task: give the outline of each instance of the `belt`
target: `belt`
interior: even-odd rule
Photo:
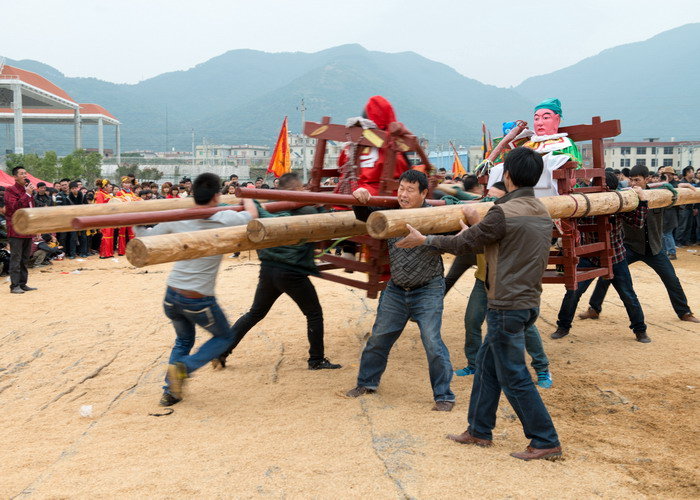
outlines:
[[[405,287],[398,285],[394,283],[395,286],[407,292],[413,291],[424,287],[430,283],[430,281],[429,281],[422,284],[412,287]]]
[[[185,290],[169,286],[168,288],[173,291],[187,298],[191,298],[195,299],[200,298],[205,298],[209,296],[207,296],[194,291],[189,290]]]

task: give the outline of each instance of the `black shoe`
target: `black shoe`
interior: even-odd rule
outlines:
[[[181,401],[181,399],[176,397],[169,393],[164,393],[161,398],[159,404],[161,406],[162,406],[166,407],[171,406]]]
[[[213,369],[217,370],[221,370],[225,369],[226,365],[227,355],[223,354],[215,358],[211,361],[212,367]]]
[[[38,289],[34,287],[30,287],[26,285],[20,285],[19,287],[24,291],[34,291]]]
[[[569,329],[566,329],[558,327],[556,331],[549,336],[553,339],[559,339],[564,337],[569,334]]]
[[[355,398],[366,394],[374,394],[377,390],[361,386],[357,386],[349,391],[345,394],[348,398],[349,397]]]
[[[10,293],[15,294],[22,294],[26,292],[19,287],[20,286],[14,286],[16,287],[12,287]]]
[[[340,369],[343,365],[331,363],[326,357],[321,360],[309,361],[308,364],[308,370],[334,369]]]
[[[651,341],[646,332],[635,332],[636,340],[641,343],[650,343]]]

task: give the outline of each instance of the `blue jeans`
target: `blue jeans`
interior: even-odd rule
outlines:
[[[636,333],[646,332],[647,328],[642,308],[634,290],[631,276],[627,262],[624,260],[612,266],[614,277],[610,280],[599,279],[598,283],[612,284],[616,290],[626,309],[630,322],[630,328]],[[557,327],[567,330],[571,328],[574,317],[580,298],[594,280],[590,279],[579,283],[576,290],[567,290],[563,299],[559,312],[557,323]],[[596,267],[588,258],[581,258],[578,268]],[[596,292],[599,286],[596,285]],[[599,312],[595,307],[591,306]]]
[[[377,310],[377,316],[369,338],[362,354],[357,382],[358,386],[376,389],[385,370],[391,348],[401,334],[409,318],[413,318],[418,325],[422,342],[426,352],[429,366],[429,373],[435,401],[454,401],[455,397],[450,388],[452,369],[448,350],[440,335],[443,306],[443,299],[445,286],[443,276],[431,279],[425,286],[409,291],[404,290],[390,281],[380,297]]]
[[[191,373],[225,352],[233,339],[233,334],[230,330],[228,320],[216,302],[215,297],[193,298],[187,298],[168,287],[163,303],[165,315],[172,321],[176,334],[176,340],[170,356],[169,363],[181,362],[185,365],[187,372]],[[197,352],[190,355],[195,342],[195,325],[199,325],[214,336],[203,344]],[[166,382],[165,391],[170,386],[166,375]]]
[[[687,245],[694,241],[693,226],[693,219],[694,219],[692,207],[693,206],[687,205],[680,209],[678,214],[679,218],[678,226],[675,230],[676,240],[679,245]]]
[[[675,312],[680,318],[691,311],[688,305],[687,299],[674,268],[667,255],[662,251],[655,255],[645,254],[640,254],[632,250],[629,246],[625,245],[626,251],[626,260],[629,265],[641,260],[654,270],[661,279],[666,289]],[[606,280],[599,279],[590,300],[590,306],[596,311],[601,312],[603,302],[609,286],[611,282]]]
[[[492,431],[496,424],[496,417],[501,390],[505,395],[521,422],[526,437],[531,440],[530,446],[539,449],[556,447],[560,445],[559,439],[549,414],[530,376],[524,359],[525,341],[524,331],[535,322],[539,312],[538,308],[520,310],[501,310],[489,309],[487,315],[487,334],[477,356],[477,370],[474,376],[468,413],[469,426],[468,431],[474,437],[492,440]]]
[[[667,255],[676,255],[676,249],[675,240],[673,234],[673,230],[662,233],[662,237],[663,249]]]
[[[470,294],[465,314],[465,340],[464,351],[469,367],[476,368],[477,354],[482,343],[482,333],[481,328],[487,314],[487,294],[484,281],[477,278]],[[539,331],[534,323],[525,330],[525,348],[532,359],[531,366],[536,372],[549,371],[549,362],[544,350]]]

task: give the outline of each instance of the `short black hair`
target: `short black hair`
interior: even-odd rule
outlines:
[[[38,188],[45,187],[46,187],[46,183],[42,182],[38,182],[36,187]]]
[[[688,171],[690,171],[694,172],[694,168],[690,165],[683,168],[682,173],[682,177],[685,177]],[[14,169],[13,170],[14,172]]]
[[[279,177],[278,181],[278,185],[280,189],[285,189],[294,182],[300,182],[298,174],[293,172],[289,172],[291,173],[286,173]]]
[[[418,183],[420,192],[427,190],[429,186],[427,177],[424,173],[417,170],[406,170],[399,178],[399,183],[403,180],[412,183]]]
[[[619,181],[615,173],[611,172],[605,172],[605,181],[608,188],[608,189],[612,191],[616,191],[619,185]]]
[[[621,170],[619,169],[613,169],[613,172],[616,174],[621,174]]]
[[[20,165],[21,166],[17,166],[13,167],[12,171],[12,175],[15,177],[20,169],[25,169],[25,167]]]
[[[630,173],[630,168],[626,167],[624,168],[622,168],[621,171],[622,175],[626,176],[624,177],[629,177]]]
[[[59,183],[68,182],[70,183],[70,179],[68,178],[62,178],[59,182]]]
[[[529,148],[523,147],[517,147],[507,154],[504,164],[504,174],[508,172],[512,183],[518,187],[534,187],[540,179],[543,169],[543,161],[541,155]]]
[[[446,172],[446,169],[443,167],[442,167],[438,169],[438,171],[442,171]]]
[[[236,174],[231,174],[229,178],[229,180],[233,180],[234,178],[238,179],[240,177]]]
[[[462,178],[462,180],[463,186],[465,191],[469,191],[478,185],[478,179],[476,175],[467,175]]]
[[[642,165],[636,165],[631,168],[630,173],[630,177],[641,176],[646,178],[650,175],[649,170],[646,166]]]
[[[78,181],[71,181],[69,184],[69,189],[73,189],[74,188],[79,187]]]
[[[257,177],[255,181],[256,183],[259,179],[261,181],[265,180],[261,177]]]
[[[192,188],[195,204],[200,205],[205,205],[209,203],[219,191],[219,188],[221,181],[218,175],[211,173],[202,173],[194,180]]]
[[[51,234],[47,233],[45,233],[41,235],[42,240],[47,243],[49,243],[50,242],[52,238]]]
[[[507,189],[504,182],[502,181],[498,181],[492,185],[492,187],[502,191],[507,192]]]

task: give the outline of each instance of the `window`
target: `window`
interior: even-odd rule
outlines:
[[[646,159],[638,159],[635,165],[646,166]]]
[[[652,155],[656,155],[657,153],[657,147],[651,147],[651,153]]]
[[[637,147],[636,149],[636,153],[641,155],[642,154],[646,154],[646,147]]]
[[[630,167],[630,159],[621,159],[620,163],[620,167],[622,168],[626,167]]]
[[[631,153],[631,147],[622,147],[621,146],[620,151],[622,155],[629,154]]]
[[[670,159],[663,159],[663,165],[664,167],[668,166],[672,166],[672,159],[668,158]]]
[[[651,160],[651,167],[657,167],[658,165],[658,160],[655,158]]]
[[[665,155],[669,155],[673,154],[673,147],[663,147],[663,154]]]

